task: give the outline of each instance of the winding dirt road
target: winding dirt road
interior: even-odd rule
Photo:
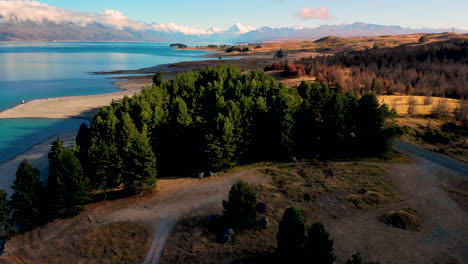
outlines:
[[[367,256],[368,260],[378,260],[384,263],[468,263],[468,214],[443,189],[440,181],[441,177],[460,178],[460,174],[439,165],[432,161],[417,157],[414,164],[381,164],[391,168],[390,176],[401,194],[403,202],[392,206],[345,218],[332,220],[327,225],[336,243],[335,250],[338,257],[348,257],[357,251],[372,252],[372,256]],[[66,230],[84,231],[95,226],[123,221],[141,224],[152,230],[153,237],[151,246],[144,263],[149,264],[158,263],[166,241],[179,218],[196,211],[202,211],[210,209],[222,210],[221,201],[226,198],[231,185],[237,180],[242,179],[251,183],[266,183],[270,179],[259,172],[260,166],[205,179],[162,179],[158,181],[158,188],[156,192],[149,195],[99,203],[90,205],[86,211],[73,219],[57,221],[23,236],[17,236],[7,243],[5,253],[0,259],[0,263],[43,263],[41,257],[48,252],[54,252],[53,243],[74,243],[67,241]],[[424,227],[421,233],[389,227],[377,220],[384,211],[408,207],[415,209],[424,221]],[[68,264],[76,263],[71,259]]]

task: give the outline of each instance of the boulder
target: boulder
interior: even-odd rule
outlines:
[[[235,231],[234,230],[229,228],[225,228],[223,234],[226,234],[231,236],[232,238],[235,234]]]
[[[260,203],[257,203],[256,208],[257,208],[257,212],[262,213],[266,212],[266,204],[262,202],[258,202]]]
[[[220,238],[220,243],[222,244],[226,244],[232,242],[232,238],[231,236],[227,234],[223,234]]]
[[[266,216],[265,216],[260,220],[260,224],[259,222],[261,228],[266,229],[270,227],[270,222],[268,217]]]

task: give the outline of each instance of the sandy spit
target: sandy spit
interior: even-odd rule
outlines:
[[[33,100],[1,112],[0,113],[0,119],[17,118],[51,118],[55,119],[72,118],[82,118],[89,119],[93,117],[96,110],[102,107],[107,106],[114,100],[120,100],[126,95],[131,96],[140,91],[141,88],[151,84],[151,80],[148,78],[139,78],[115,82],[122,90],[114,93],[94,95],[65,97],[41,99]]]

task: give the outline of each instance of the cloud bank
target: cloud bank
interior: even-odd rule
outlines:
[[[53,22],[58,24],[61,23],[72,23],[84,26],[89,24],[96,23],[112,28],[115,28],[120,30],[125,29],[140,30],[138,31],[149,30],[168,32],[176,32],[186,34],[208,35],[223,31],[222,29],[213,27],[207,30],[199,29],[186,26],[181,26],[174,23],[164,24],[150,24],[130,19],[119,11],[108,9],[99,13],[79,12],[55,7],[35,1],[26,0],[24,1],[0,1],[0,23],[14,23],[31,21],[37,23]],[[245,30],[249,31],[256,28],[246,26]]]
[[[329,15],[329,11],[327,7],[321,6],[323,7],[311,8],[306,7],[301,9],[298,15],[300,17],[304,19],[327,19],[331,18]]]

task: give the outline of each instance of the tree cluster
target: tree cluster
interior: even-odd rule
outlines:
[[[282,67],[286,76],[294,77],[304,75],[315,76],[319,82],[325,82],[332,88],[342,91],[353,91],[359,94],[363,94],[371,92],[375,94],[386,94],[403,93],[409,95],[423,95],[444,96],[454,98],[468,97],[468,40],[460,39],[415,46],[405,45],[393,48],[383,48],[346,52],[332,56],[322,56],[311,58],[303,58],[291,64],[296,70],[290,71],[291,67],[287,67],[286,63]],[[268,67],[267,70],[278,67]],[[299,69],[298,65],[304,65]]]
[[[66,149],[61,140],[55,141],[49,154],[49,174],[45,183],[40,181],[40,172],[25,160],[18,168],[11,204],[13,222],[23,231],[30,230],[52,219],[70,217],[78,214],[91,199],[91,193],[105,193],[116,188],[130,195],[141,193],[155,188],[157,172],[163,175],[186,175],[197,172],[208,173],[243,164],[262,161],[276,161],[289,160],[295,156],[304,158],[370,155],[386,151],[395,132],[394,128],[385,126],[385,121],[394,114],[386,105],[380,105],[375,96],[369,93],[358,99],[353,93],[338,93],[329,89],[327,83],[302,83],[299,87],[290,89],[258,69],[244,75],[238,67],[220,66],[182,74],[164,83],[161,74],[155,74],[154,85],[131,98],[127,97],[99,110],[90,126],[82,124],[76,139],[76,147]],[[239,183],[239,188],[234,190],[225,204],[226,213],[240,226],[246,226],[256,218],[254,191]]]
[[[127,171],[137,161],[150,165],[156,156],[158,172],[163,175],[184,175],[198,171],[204,172],[217,171],[240,164],[262,161],[288,160],[293,156],[312,158],[318,155],[337,156],[368,154],[384,151],[393,133],[384,127],[384,123],[392,114],[385,105],[380,105],[374,95],[365,95],[359,99],[351,93],[338,93],[329,89],[325,83],[303,83],[297,88],[290,89],[258,70],[243,75],[238,67],[220,66],[182,74],[171,80],[145,89],[138,95],[115,102],[110,107],[99,110],[90,127],[80,129],[78,146],[82,163],[95,188],[111,187],[124,183]],[[157,170],[152,166],[150,176]],[[137,158],[136,153],[145,154]],[[131,148],[139,150],[131,153]]]
[[[384,127],[385,122],[392,114],[385,105],[380,105],[374,95],[366,95],[359,99],[351,93],[338,93],[329,89],[326,84],[314,83],[303,83],[297,88],[289,89],[258,69],[243,75],[238,67],[220,66],[182,74],[171,80],[145,89],[138,95],[115,102],[109,107],[99,110],[90,127],[82,126],[78,136],[79,156],[85,172],[89,176],[92,186],[98,190],[122,185],[131,186],[132,182],[143,188],[130,187],[130,191],[136,193],[153,188],[157,170],[160,175],[187,175],[191,173],[216,171],[242,164],[263,161],[275,161],[288,160],[292,157],[311,158],[318,156],[350,156],[372,154],[385,151],[392,136],[392,131]]]
[[[228,47],[225,51],[227,52],[225,53],[230,53],[235,51],[238,52],[248,52],[250,51],[249,47],[235,46],[230,46],[232,47]]]
[[[3,224],[3,231],[7,230],[8,224],[17,228],[19,232],[23,232],[31,230],[43,224],[56,218],[65,218],[74,216],[80,213],[88,202],[90,202],[90,195],[91,189],[89,183],[89,179],[85,176],[80,162],[76,148],[65,148],[62,141],[57,140],[52,143],[52,148],[49,154],[49,172],[46,182],[41,181],[40,171],[25,159],[21,162],[16,173],[16,178],[12,186],[14,192],[11,198],[11,206],[7,207],[3,203],[6,199],[6,195],[0,191],[0,214],[8,215],[6,207],[13,212],[10,216],[3,219],[10,219]],[[10,234],[13,229],[10,228]]]

